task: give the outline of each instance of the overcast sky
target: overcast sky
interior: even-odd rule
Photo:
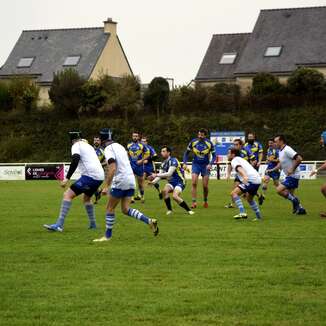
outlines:
[[[190,0],[88,0],[11,0],[2,2],[0,10],[0,66],[3,65],[23,29],[43,29],[102,26],[102,21],[111,16],[118,24],[118,34],[133,70],[141,79],[144,84],[156,76],[170,77],[175,79],[176,84],[187,84],[195,77],[210,41],[212,34],[223,33],[251,32],[259,13],[260,9],[314,6],[326,5],[326,0]]]

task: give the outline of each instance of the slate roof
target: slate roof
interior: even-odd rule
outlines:
[[[204,80],[227,79],[234,78],[234,73],[238,62],[244,48],[248,41],[250,34],[246,33],[241,34],[219,34],[213,35],[212,39],[196,77],[196,80]],[[219,64],[221,58],[224,53],[233,53],[236,52],[237,56],[234,64]]]
[[[95,27],[93,28],[57,29],[49,30],[35,30],[23,31],[7,60],[0,70],[0,77],[11,75],[30,75],[38,77],[38,81],[42,83],[51,83],[53,79],[53,73],[64,69],[63,65],[65,60],[68,56],[81,55],[78,65],[73,67],[85,78],[89,78],[110,36],[110,34],[104,33],[103,27]],[[30,68],[17,68],[18,61],[24,57],[35,57],[33,64]]]
[[[251,34],[234,34],[214,35],[195,79],[198,81],[205,80],[213,80],[229,78],[234,78],[237,76],[254,74],[258,72],[269,72],[282,74],[286,74],[291,72],[301,65],[312,66],[326,66],[326,6],[312,7],[294,8],[262,10],[259,16],[253,31]],[[234,64],[228,65],[222,65],[218,63],[223,52],[224,53],[233,52],[232,48],[239,53],[238,57]],[[282,46],[281,56],[277,57],[264,57],[267,47]]]

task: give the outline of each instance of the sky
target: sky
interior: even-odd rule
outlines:
[[[110,17],[118,23],[118,34],[135,75],[138,75],[143,83],[149,83],[155,76],[160,76],[174,79],[176,85],[188,84],[196,75],[213,34],[228,33],[251,32],[261,9],[318,6],[326,6],[326,0],[207,0],[114,0],[50,0],[11,0],[2,2],[0,14],[0,67],[4,64],[16,42],[22,30],[103,26],[103,21]]]

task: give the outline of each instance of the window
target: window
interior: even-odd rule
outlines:
[[[275,47],[267,47],[266,51],[265,52],[264,56],[269,57],[276,57],[280,56],[282,50],[282,46],[279,46]]]
[[[78,64],[80,60],[80,55],[78,56],[69,56],[66,58],[64,63],[63,66],[74,66],[78,65]]]
[[[18,63],[17,67],[20,68],[27,68],[31,67],[32,64],[35,58],[33,57],[24,57],[26,58],[21,58]]]
[[[238,53],[224,53],[221,58],[219,63],[222,64],[233,64],[236,58],[237,54]]]

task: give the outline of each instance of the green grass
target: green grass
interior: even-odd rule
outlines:
[[[224,182],[211,182],[210,209],[197,208],[195,216],[186,216],[179,207],[175,207],[175,215],[166,218],[163,203],[157,199],[153,188],[146,191],[146,205],[136,204],[142,211],[159,219],[160,235],[155,239],[147,226],[118,212],[112,242],[93,245],[92,240],[104,233],[105,199],[96,208],[99,230],[87,230],[88,222],[83,207],[79,199],[74,202],[62,234],[45,232],[41,224],[54,222],[58,213],[62,192],[55,181],[0,182],[1,203],[0,232],[0,325],[173,325],[326,325],[326,221],[319,218],[318,212],[326,207],[325,199],[320,194],[319,187],[323,180],[302,182],[299,194],[309,213],[306,217],[292,216],[290,203],[276,196],[271,186],[268,198],[263,207],[264,222],[235,221],[231,218],[237,210],[222,208],[227,201],[231,184]],[[189,202],[191,186],[187,185],[185,197]]]

